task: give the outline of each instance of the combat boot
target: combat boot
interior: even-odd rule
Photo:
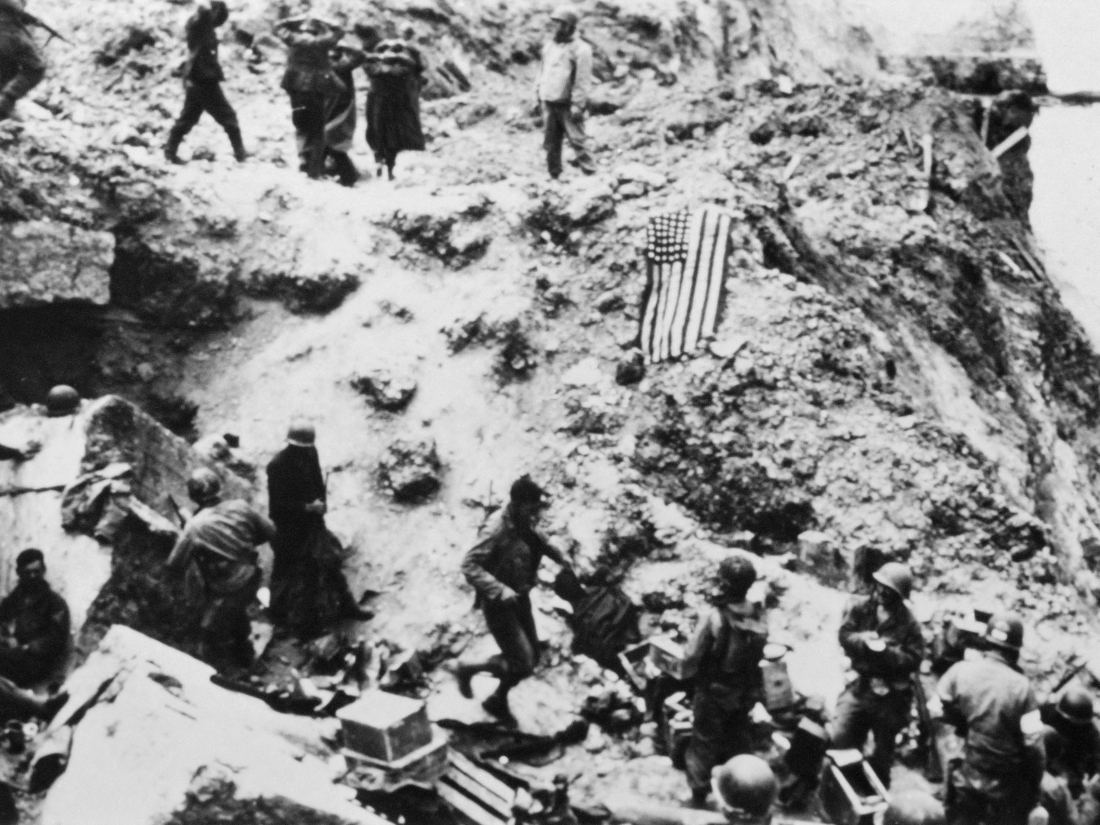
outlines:
[[[185,162],[178,155],[178,150],[183,136],[174,129],[170,131],[169,136],[164,148],[164,158],[171,163],[182,166]]]
[[[235,159],[239,162],[244,162],[249,156],[244,146],[240,129],[237,127],[226,128],[227,134],[231,143]]]

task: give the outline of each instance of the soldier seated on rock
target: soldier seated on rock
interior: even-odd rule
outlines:
[[[42,551],[32,548],[20,553],[16,560],[17,586],[0,603],[0,719],[32,715],[50,717],[68,697],[63,693],[47,699],[40,698],[28,688],[49,678],[62,663],[68,648],[70,628],[70,614],[65,600],[51,588],[45,578],[46,568]]]

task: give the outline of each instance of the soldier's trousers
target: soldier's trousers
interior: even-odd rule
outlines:
[[[693,790],[710,789],[711,770],[734,756],[752,751],[750,709],[743,700],[728,705],[711,687],[700,686],[696,691],[693,703],[693,725],[692,736],[685,755],[685,770],[689,786]]]
[[[226,98],[219,81],[186,81],[185,86],[185,97],[182,112],[170,131],[173,141],[177,144],[198,122],[205,111],[230,134],[239,130],[238,120],[234,109]]]
[[[571,114],[570,103],[552,103],[542,102],[542,109],[544,124],[544,148],[546,152],[549,173],[553,177],[558,177],[562,170],[562,140],[567,138],[575,153],[577,165],[587,173],[593,172],[595,168],[588,152],[584,116]]]
[[[511,605],[494,602],[485,602],[482,607],[488,629],[501,650],[500,654],[494,658],[494,673],[500,681],[498,690],[503,693],[533,673],[539,659],[540,647],[529,597],[523,594]]]
[[[299,156],[303,170],[312,178],[321,178],[324,170],[325,144],[325,130],[327,101],[325,95],[319,92],[288,91],[292,108],[292,122],[295,128]]]
[[[836,748],[851,748],[862,749],[869,732],[874,734],[874,751],[868,762],[885,786],[890,786],[890,774],[894,759],[897,735],[909,723],[913,697],[909,691],[896,691],[880,696],[865,688],[857,681],[848,687],[838,701],[836,710],[835,731],[832,746]]]
[[[4,99],[11,103],[23,97],[43,79],[47,67],[35,43],[22,28],[0,28],[0,109],[4,104]]]

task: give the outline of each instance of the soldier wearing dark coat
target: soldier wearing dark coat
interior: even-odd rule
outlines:
[[[366,70],[371,82],[366,104],[367,141],[374,154],[379,174],[385,165],[389,179],[393,180],[393,170],[399,151],[424,151],[425,141],[420,121],[419,98],[423,82],[424,64],[418,49],[404,39],[387,39],[378,43],[368,55]]]
[[[9,117],[13,112],[16,102],[30,92],[45,76],[46,64],[38,47],[29,32],[23,0],[0,0],[0,121]]]
[[[212,0],[209,5],[201,5],[186,23],[186,39],[189,52],[184,74],[185,99],[181,114],[170,131],[164,151],[166,159],[173,163],[182,163],[177,153],[182,140],[198,122],[205,111],[224,129],[229,139],[236,159],[239,163],[247,158],[235,110],[226,98],[221,86],[224,76],[218,57],[218,41],[216,31],[228,18],[228,8],[222,0]]]
[[[313,636],[325,631],[333,623],[342,619],[366,620],[374,616],[371,611],[359,607],[350,592],[342,568],[343,548],[326,528],[324,516],[327,511],[327,492],[316,448],[314,427],[304,424],[294,424],[288,431],[287,446],[274,457],[267,467],[269,512],[277,533],[272,544],[274,562],[271,580],[273,617],[277,623],[304,636]]]
[[[287,19],[276,24],[274,32],[288,47],[287,64],[281,84],[289,96],[302,170],[314,179],[321,178],[324,171],[326,114],[330,103],[345,91],[344,86],[333,70],[330,53],[343,36],[343,30],[338,26],[313,17]]]

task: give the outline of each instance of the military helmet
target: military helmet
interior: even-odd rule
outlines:
[[[766,815],[777,796],[778,785],[772,770],[764,760],[754,755],[744,754],[734,757],[712,772],[712,789],[723,813],[735,811],[753,815]]]
[[[316,438],[315,428],[310,423],[299,421],[292,423],[288,429],[286,440],[290,444],[296,446],[314,446]]]
[[[68,385],[56,385],[48,393],[46,399],[47,414],[51,417],[57,417],[69,415],[76,412],[80,404],[80,395],[74,388]]]
[[[871,576],[875,581],[889,588],[895,592],[904,600],[908,600],[912,591],[912,573],[907,565],[896,562],[886,562]]]
[[[882,825],[945,825],[945,816],[943,805],[929,794],[921,791],[912,790],[891,795],[891,800],[882,820]]]
[[[189,497],[198,504],[206,504],[217,498],[221,490],[221,479],[211,470],[204,467],[194,471],[187,480],[187,489]]]
[[[1022,648],[1024,631],[1023,622],[1019,616],[1010,612],[1000,612],[993,615],[988,622],[984,640],[988,643],[1000,648],[1012,651],[1018,651]]]
[[[566,23],[574,26],[578,23],[579,15],[575,7],[568,4],[563,4],[556,7],[552,12],[550,18],[553,21]]]
[[[1075,724],[1089,724],[1093,721],[1094,711],[1093,701],[1089,693],[1080,687],[1071,687],[1065,691],[1059,700],[1056,707],[1057,711],[1062,717]]]

